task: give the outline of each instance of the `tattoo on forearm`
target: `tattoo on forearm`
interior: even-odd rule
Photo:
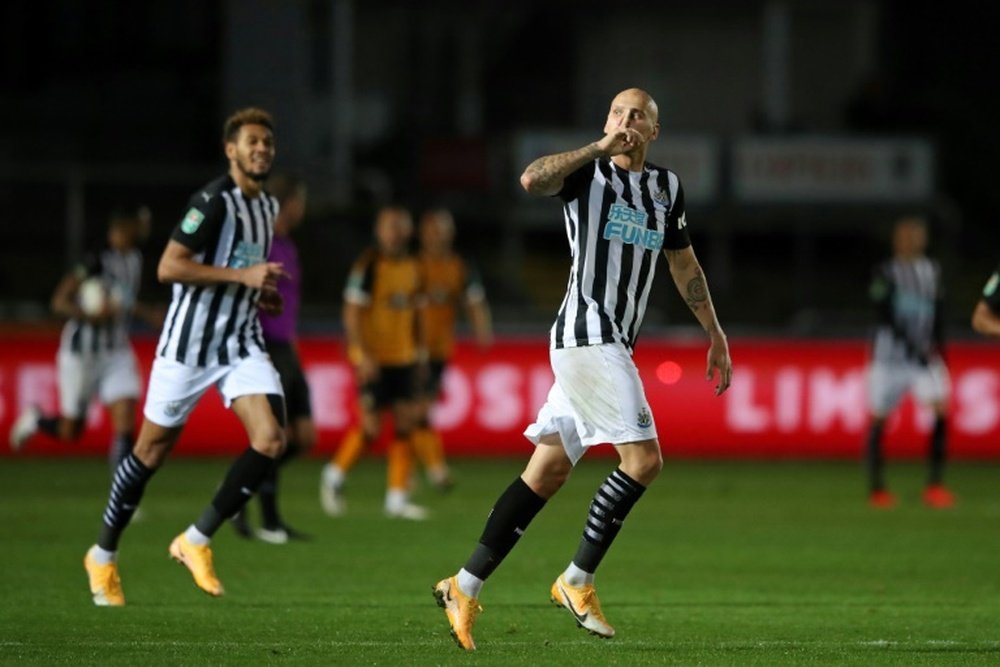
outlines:
[[[598,157],[601,153],[596,144],[592,143],[578,150],[542,157],[534,161],[526,168],[525,172],[530,175],[539,189],[548,189],[560,180],[565,178],[568,174],[585,163]]]
[[[702,273],[700,269],[696,268],[694,277],[688,283],[686,287],[686,295],[685,300],[687,304],[692,311],[696,311],[702,304],[708,300],[708,293],[706,284]]]

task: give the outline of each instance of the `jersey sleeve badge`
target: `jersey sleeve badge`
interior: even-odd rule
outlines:
[[[205,218],[204,214],[196,208],[192,207],[186,214],[181,224],[182,231],[187,234],[192,234],[196,232]]]

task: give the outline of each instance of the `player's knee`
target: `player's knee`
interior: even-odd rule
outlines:
[[[261,434],[254,438],[251,443],[251,447],[260,453],[271,458],[277,458],[284,452],[286,443],[283,431],[279,430],[275,430]]]
[[[566,483],[573,468],[572,464],[568,461],[564,462],[550,462],[543,467],[533,467],[528,469],[522,474],[522,478],[529,487],[538,495],[546,499],[551,497]]]
[[[623,460],[621,467],[622,471],[641,484],[647,487],[661,472],[663,465],[662,455],[658,447],[646,447]]]
[[[251,446],[257,451],[272,458],[280,456],[284,452],[286,442],[285,433],[286,417],[284,400],[282,396],[277,394],[267,394],[267,401],[274,418],[269,425],[261,429],[252,436]]]

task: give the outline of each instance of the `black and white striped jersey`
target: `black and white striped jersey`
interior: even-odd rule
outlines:
[[[585,165],[567,177],[558,196],[564,201],[564,215],[572,262],[566,294],[550,333],[551,348],[561,348],[617,342],[633,350],[644,315],[661,249],[682,249],[691,245],[685,218],[683,189],[676,173],[647,162],[639,173],[620,168],[607,158],[599,158]]]
[[[257,306],[259,291],[233,282],[206,286],[176,283],[172,288],[172,298],[157,349],[157,355],[198,367],[230,364],[264,347]],[[277,200],[265,192],[254,198],[247,198],[227,174],[212,182],[192,197],[185,215],[175,228],[171,238],[195,252],[195,259],[205,264],[223,267],[242,268],[264,262],[269,254],[273,237],[273,222],[278,210]]]
[[[892,363],[908,361],[926,362],[941,343],[943,336],[943,319],[941,311],[942,294],[940,266],[934,260],[924,257],[911,259],[890,258],[876,267],[870,290],[871,297],[879,308],[880,320],[875,330],[872,353],[874,361]]]
[[[104,284],[108,293],[120,306],[120,314],[111,321],[97,325],[84,320],[70,319],[64,326],[61,334],[60,350],[76,354],[93,354],[125,348],[129,346],[128,338],[131,321],[132,309],[136,301],[141,281],[142,253],[136,249],[121,251],[109,248],[87,258],[73,270],[80,280],[97,276]]]

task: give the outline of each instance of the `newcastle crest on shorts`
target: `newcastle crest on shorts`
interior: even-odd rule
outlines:
[[[641,428],[649,428],[652,424],[652,418],[650,413],[647,407],[643,407],[641,411],[637,414],[637,425]]]

